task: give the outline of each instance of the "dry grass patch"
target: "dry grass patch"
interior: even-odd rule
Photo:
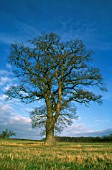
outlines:
[[[43,142],[29,141],[20,141],[16,140],[18,141],[4,141],[0,142],[0,169],[5,170],[35,170],[48,170],[46,169],[55,170],[67,169],[80,170],[97,170],[95,169],[102,170],[112,170],[112,162],[111,164],[112,156],[112,145],[110,144],[105,144],[105,143],[100,145],[96,144],[90,144],[80,143],[82,144],[74,143],[58,143],[56,147],[51,147],[45,146]]]

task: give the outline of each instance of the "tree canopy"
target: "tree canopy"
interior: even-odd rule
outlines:
[[[84,45],[81,40],[63,41],[61,39],[58,35],[54,33],[48,34],[42,34],[31,40],[27,46],[23,44],[15,43],[11,45],[11,51],[9,57],[9,62],[12,66],[15,75],[19,81],[18,85],[10,87],[6,93],[8,97],[8,99],[17,98],[26,103],[36,102],[37,100],[37,105],[31,114],[32,123],[34,127],[39,126],[39,127],[44,126],[46,130],[46,144],[54,144],[54,130],[60,130],[65,123],[72,124],[72,118],[76,118],[76,113],[75,102],[81,103],[87,105],[92,101],[100,103],[102,96],[94,92],[92,87],[97,87],[99,90],[104,91],[103,79],[98,68],[95,68],[90,65],[91,59],[92,51],[86,49]],[[38,101],[39,100],[45,104],[45,107],[39,107]]]

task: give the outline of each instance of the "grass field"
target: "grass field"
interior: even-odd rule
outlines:
[[[112,143],[58,143],[56,147],[49,147],[44,145],[44,143],[35,141],[23,140],[25,141],[19,140],[6,140],[0,139],[0,170],[112,170]]]

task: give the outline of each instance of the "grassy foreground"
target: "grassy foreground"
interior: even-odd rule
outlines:
[[[24,140],[26,141],[18,140],[4,140],[0,139],[0,170],[112,170],[112,143],[58,143],[56,147],[49,147],[44,145],[44,143],[35,141],[30,141]]]

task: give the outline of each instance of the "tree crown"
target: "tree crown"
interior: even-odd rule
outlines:
[[[16,43],[11,45],[11,52],[9,58],[9,64],[13,65],[13,69],[15,76],[19,78],[20,82],[17,86],[11,86],[9,90],[6,93],[9,99],[14,98],[19,98],[23,102],[28,103],[33,102],[39,100],[43,100],[46,104],[44,112],[40,109],[36,108],[31,112],[31,116],[34,124],[35,119],[37,123],[33,125],[39,124],[39,120],[41,119],[40,123],[43,124],[49,116],[53,116],[57,123],[60,117],[61,122],[64,122],[64,119],[67,120],[66,118],[76,114],[75,110],[71,109],[71,103],[76,102],[83,103],[87,105],[92,101],[99,102],[100,104],[102,96],[93,92],[90,88],[92,87],[96,87],[103,91],[105,90],[103,83],[103,79],[98,68],[94,68],[90,66],[92,51],[87,50],[81,40],[76,40],[65,42],[61,41],[60,37],[54,33],[49,34],[43,34],[28,42],[31,44],[28,46],[23,45],[25,44],[20,44]],[[50,107],[51,115],[47,113]],[[34,116],[39,115],[36,117]]]

